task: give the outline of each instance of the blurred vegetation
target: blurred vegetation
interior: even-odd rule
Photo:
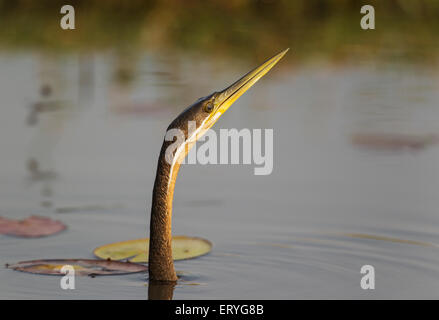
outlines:
[[[252,57],[256,59],[269,56],[281,49],[288,47],[293,49],[295,59],[327,59],[335,63],[374,56],[386,59],[404,58],[421,62],[436,63],[439,49],[439,0],[369,0],[365,1],[345,0],[213,0],[209,1],[193,0],[133,0],[127,1],[105,0],[62,1],[52,0],[0,0],[0,50],[97,51],[111,49],[160,51],[167,50],[193,52],[203,54]],[[374,5],[376,12],[376,29],[365,31],[360,28],[360,7],[366,4]],[[76,29],[64,31],[59,26],[61,16],[60,9],[63,4],[74,5],[76,15]]]

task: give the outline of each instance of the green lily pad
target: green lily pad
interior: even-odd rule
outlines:
[[[87,276],[108,275],[117,275],[142,272],[146,272],[148,267],[134,263],[105,260],[83,259],[49,259],[47,260],[35,260],[18,262],[17,264],[7,265],[7,268],[13,269],[19,271],[37,274],[54,275],[65,275],[65,273],[61,271],[63,267],[67,265],[72,266],[75,272],[75,275]]]
[[[144,238],[142,239],[130,240],[104,245],[97,248],[93,251],[94,255],[102,259],[109,259],[118,261],[123,260],[127,260],[131,262],[142,263],[146,263],[148,259],[149,238]],[[189,259],[204,255],[211,251],[212,245],[209,241],[198,237],[176,236],[172,238],[172,248],[174,260],[180,260]]]

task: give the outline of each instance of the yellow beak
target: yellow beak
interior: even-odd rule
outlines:
[[[219,93],[216,99],[216,103],[218,106],[215,112],[214,112],[216,120],[245,92],[251,87],[271,69],[287,52],[289,49],[288,47],[287,49],[274,56],[266,61],[258,67],[248,73],[241,78],[230,86],[220,92]]]

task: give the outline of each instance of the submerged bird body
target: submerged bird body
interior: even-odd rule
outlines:
[[[165,139],[160,152],[153,192],[150,226],[149,269],[149,281],[166,281],[175,282],[177,278],[174,267],[172,253],[172,235],[171,231],[172,219],[172,205],[175,183],[181,163],[193,145],[221,116],[235,101],[278,62],[288,50],[288,49],[266,61],[260,66],[247,74],[227,88],[200,99],[186,109],[169,125],[167,132],[172,132],[173,128],[181,133],[181,139],[177,138],[173,140]],[[196,125],[194,130],[189,130],[189,121]]]

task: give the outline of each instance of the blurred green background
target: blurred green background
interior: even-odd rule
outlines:
[[[152,0],[144,1],[139,0],[123,1],[110,0],[104,1],[93,0],[81,1],[38,1],[26,0],[12,1],[0,0],[0,44],[2,49],[11,50],[33,49],[38,50],[67,51],[75,50],[90,51],[111,49],[132,50],[154,50],[191,51],[205,55],[228,55],[239,58],[256,59],[272,55],[274,51],[290,46],[295,54],[288,61],[324,59],[337,64],[370,56],[386,59],[404,58],[423,63],[436,63],[439,44],[437,36],[439,32],[439,1],[388,0],[384,1],[316,0],[290,1],[272,0],[184,1],[174,0],[156,1]],[[59,26],[61,15],[58,10],[65,4],[74,5],[76,13],[76,31],[64,31]],[[360,28],[360,7],[366,4],[374,5],[376,12],[376,29],[365,31]]]

